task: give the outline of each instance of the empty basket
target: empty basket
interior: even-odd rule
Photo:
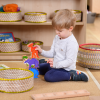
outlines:
[[[78,58],[78,62],[80,66],[90,68],[96,69],[100,69],[100,44],[95,44],[93,43],[89,44],[91,43],[87,44],[83,44],[79,46]]]
[[[30,71],[25,69],[17,68],[8,68],[6,69],[0,69],[0,92],[11,93],[17,93],[24,92],[28,91],[32,89],[34,84],[33,72]]]
[[[28,12],[24,14],[24,18],[25,22],[39,23],[47,22],[46,21],[46,16],[47,14],[43,12]]]

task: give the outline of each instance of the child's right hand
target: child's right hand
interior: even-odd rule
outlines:
[[[53,67],[53,59],[48,59],[47,63],[51,64],[50,65],[50,67]]]
[[[39,45],[35,45],[33,46],[37,48],[34,50],[38,50],[39,53],[42,53],[42,50],[40,46]]]

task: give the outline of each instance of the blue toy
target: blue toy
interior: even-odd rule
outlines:
[[[37,69],[39,66],[39,61],[37,59],[33,58],[31,59],[27,59],[23,62],[29,66],[29,70],[33,72],[34,74],[34,78],[38,78],[39,73]],[[25,58],[26,58],[26,56],[22,57]]]
[[[31,71],[34,73],[34,78],[38,78],[39,73],[37,69],[33,68],[29,69]]]

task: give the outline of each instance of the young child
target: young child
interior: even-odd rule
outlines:
[[[44,75],[44,79],[49,82],[53,82],[66,81],[83,81],[87,82],[89,79],[86,73],[85,73],[81,71],[76,70],[76,64],[78,49],[79,47],[77,41],[72,33],[73,28],[75,27],[76,19],[75,15],[71,11],[67,9],[62,9],[64,10],[59,10],[55,15],[52,20],[52,24],[54,28],[57,35],[55,37],[53,41],[53,43],[50,50],[48,51],[43,50],[37,45],[34,46],[38,48],[35,49],[38,50],[41,55],[46,57],[53,58],[54,58],[53,60],[51,59],[48,60],[47,63],[41,63],[39,69],[39,73],[42,75]]]

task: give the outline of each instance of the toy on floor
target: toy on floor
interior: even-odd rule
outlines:
[[[31,97],[35,100],[45,100],[54,99],[52,100],[56,99],[60,98],[58,99],[62,98],[75,97],[83,96],[87,96],[91,94],[86,90],[75,90],[73,91],[67,91],[59,92],[49,93],[37,94],[33,94]]]
[[[39,58],[38,54],[38,50],[35,50],[36,48],[37,47],[33,47],[33,43],[31,43],[26,46],[30,47],[31,57],[32,58]]]
[[[37,68],[39,67],[39,61],[38,60],[34,58],[30,59],[29,60],[27,56],[24,57],[23,55],[24,61],[24,63],[27,64],[28,67],[30,71],[32,71],[34,74],[34,78],[38,78],[39,73]],[[27,58],[27,59],[26,60],[26,58]]]
[[[37,69],[33,68],[29,69],[31,71],[34,73],[34,78],[38,78],[39,73]]]
[[[29,69],[33,68],[37,69],[39,66],[39,61],[37,59],[33,58],[31,59],[27,59],[23,62],[29,65]]]
[[[22,58],[24,62],[26,60],[29,58],[25,55],[24,54]]]
[[[38,53],[38,51],[34,49],[37,47],[33,47],[33,43],[31,43],[27,45],[30,49],[30,52],[32,53],[31,56],[31,60],[30,58],[29,60],[27,56],[23,56],[24,63],[28,65],[30,72],[31,70],[34,74],[34,78],[38,78],[39,73],[37,68],[39,67],[39,61],[35,58],[39,58]]]
[[[0,69],[2,69],[9,68],[9,67],[3,64],[0,64]]]

